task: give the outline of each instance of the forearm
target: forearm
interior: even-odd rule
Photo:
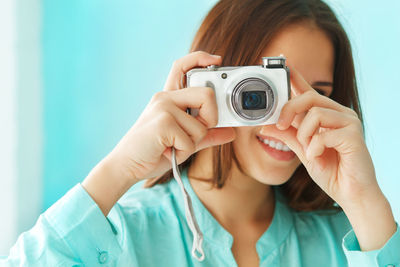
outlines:
[[[364,201],[359,201],[356,206],[349,205],[348,207],[342,207],[347,216],[352,226],[362,251],[368,251],[380,249],[389,240],[396,230],[396,225],[391,208],[390,204],[382,193],[374,194],[374,197],[368,198]]]
[[[82,183],[82,185],[88,193],[97,204],[105,216],[107,216],[110,210],[128,189],[136,183],[136,181],[128,178],[124,175],[121,175],[121,171],[116,164],[112,164],[111,159],[106,158],[99,163],[89,174]]]

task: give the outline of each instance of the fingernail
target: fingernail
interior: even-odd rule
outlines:
[[[311,154],[310,156],[311,152],[308,150],[308,146],[306,146],[304,150],[304,147],[303,149],[305,152],[307,160],[309,160],[309,162],[312,158]]]
[[[276,125],[279,130],[284,130],[283,120],[282,122],[282,120],[278,120],[277,124]]]
[[[265,134],[265,131],[263,126],[260,131],[260,134]]]
[[[211,55],[216,58],[221,58],[221,56],[217,55]]]

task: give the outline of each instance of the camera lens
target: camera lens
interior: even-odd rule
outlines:
[[[232,106],[237,115],[246,120],[252,121],[257,120],[268,118],[271,114],[275,105],[275,95],[272,88],[266,80],[254,77],[250,77],[242,80],[236,84],[232,91],[231,100]]]
[[[266,109],[266,92],[264,91],[246,91],[242,93],[242,105],[243,109],[248,110]]]

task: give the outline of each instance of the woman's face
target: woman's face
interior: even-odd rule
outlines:
[[[302,23],[290,26],[281,31],[272,41],[264,51],[263,56],[278,56],[282,54],[286,57],[289,64],[297,69],[308,83],[320,93],[329,96],[332,91],[332,85],[325,85],[333,82],[334,60],[334,52],[333,45],[327,35],[313,24],[309,23]],[[267,126],[245,127],[235,128],[237,136],[233,143],[236,156],[243,169],[246,174],[264,184],[277,185],[286,182],[291,176],[300,164],[298,157],[291,151],[283,151],[278,147],[286,145],[279,139],[280,131],[273,125],[265,125]],[[278,142],[282,144],[277,147],[273,148]],[[262,127],[264,135],[259,134]]]

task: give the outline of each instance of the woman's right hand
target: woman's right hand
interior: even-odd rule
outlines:
[[[131,179],[140,180],[161,175],[171,168],[171,150],[173,146],[176,150],[177,163],[181,163],[194,153],[202,149],[232,141],[234,137],[234,130],[230,128],[211,129],[218,123],[218,115],[214,89],[206,87],[199,87],[179,89],[182,76],[189,70],[195,67],[221,64],[221,58],[204,52],[194,52],[174,62],[163,91],[155,94],[137,121],[112,152],[110,156],[118,158],[121,162],[121,167]],[[187,108],[194,108],[199,109],[199,115],[194,117],[186,113]]]
[[[113,203],[106,203],[102,213],[108,213],[108,208],[111,208],[127,189],[139,180],[155,177],[161,175],[171,168],[171,148],[175,147],[178,164],[182,162],[195,152],[205,148],[226,143],[232,141],[235,136],[234,128],[213,128],[218,122],[216,101],[213,89],[205,87],[189,88],[180,89],[181,79],[186,72],[195,67],[202,67],[221,64],[221,58],[204,52],[194,52],[174,62],[163,91],[155,94],[137,121],[108,156],[100,162],[83,183],[84,187],[100,206],[99,202],[104,202],[104,200],[96,201],[95,194],[99,196],[106,190],[119,185],[122,187],[114,194]],[[186,113],[187,108],[199,108],[199,115],[194,117]],[[109,187],[104,184],[103,190],[95,189],[102,185],[98,183],[109,183]],[[93,176],[104,177],[93,180]]]

